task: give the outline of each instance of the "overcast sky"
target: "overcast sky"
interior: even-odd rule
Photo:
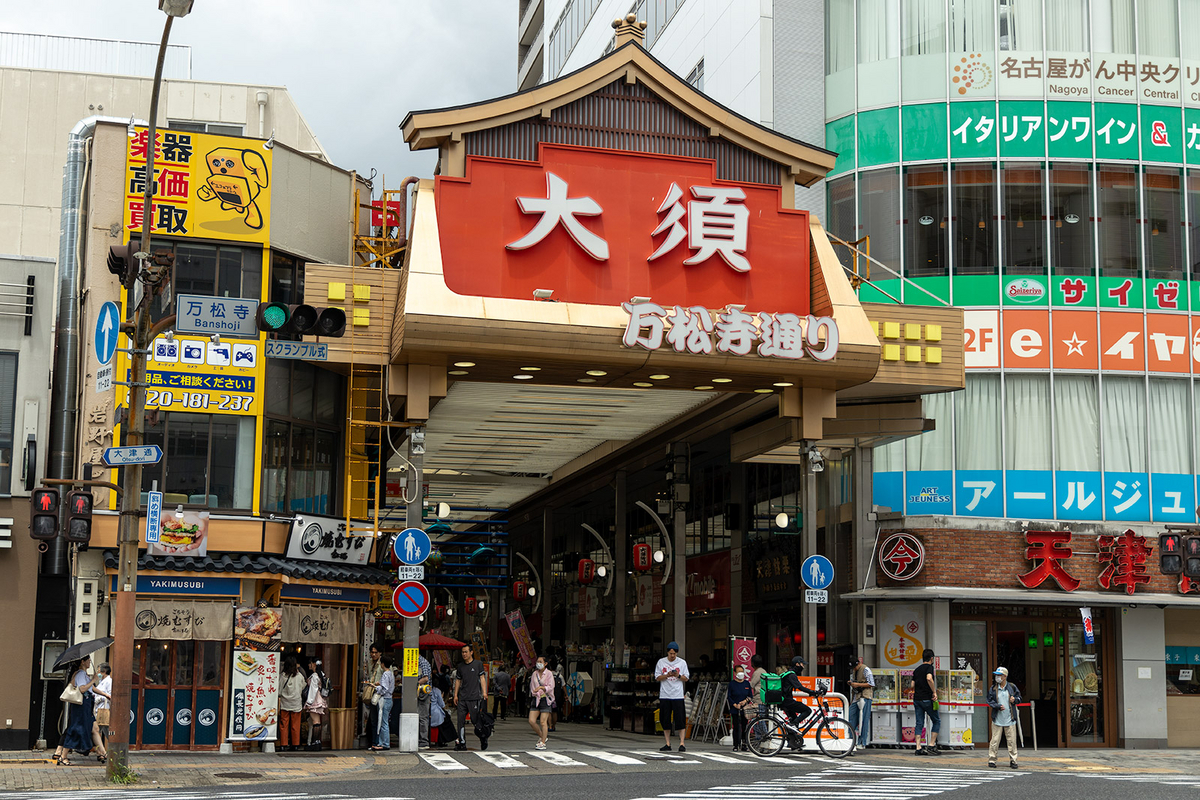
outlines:
[[[173,24],[171,43],[191,46],[193,80],[285,85],[335,164],[368,175],[373,168],[386,175],[388,186],[397,186],[405,175],[431,176],[435,160],[432,150],[411,154],[398,128],[407,111],[454,105],[510,93],[515,90],[517,0],[196,0],[191,14]],[[7,0],[0,3],[0,30],[35,33],[160,42],[164,19],[156,0]]]

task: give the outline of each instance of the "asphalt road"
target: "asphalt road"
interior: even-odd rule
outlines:
[[[581,771],[567,767],[524,768],[493,775],[473,770],[441,771],[424,762],[404,770],[385,770],[367,779],[261,785],[250,780],[231,785],[191,790],[163,790],[145,786],[68,794],[71,800],[333,800],[443,799],[461,797],[477,800],[520,800],[585,797],[589,800],[843,800],[909,800],[913,798],[1005,799],[1052,798],[1056,800],[1156,800],[1160,798],[1194,798],[1200,790],[1200,776],[1177,774],[1071,774],[1009,770],[1006,764],[995,770],[927,764],[899,765],[865,757],[836,762],[814,759],[793,761],[786,766],[705,764],[700,769],[662,763]],[[2,800],[64,800],[66,793],[45,792],[0,794]]]

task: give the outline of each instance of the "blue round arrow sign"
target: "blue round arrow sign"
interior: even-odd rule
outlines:
[[[825,589],[832,584],[834,576],[834,568],[829,559],[821,555],[811,555],[803,563],[801,569],[801,577],[807,587],[813,589]]]
[[[415,581],[405,581],[395,588],[393,595],[393,605],[397,613],[406,618],[415,618],[423,614],[428,608],[430,601],[429,590],[422,584]]]
[[[401,532],[393,542],[393,549],[396,556],[402,563],[412,566],[421,564],[428,558],[431,548],[431,540],[424,530],[416,528],[407,528]]]
[[[116,350],[120,323],[119,308],[112,301],[103,303],[98,314],[94,339],[94,346],[97,357],[101,365],[105,365],[110,362]]]

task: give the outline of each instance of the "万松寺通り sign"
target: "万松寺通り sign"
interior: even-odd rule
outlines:
[[[755,312],[809,314],[809,221],[807,211],[782,208],[780,187],[716,180],[714,162],[700,159],[542,144],[539,163],[480,157],[469,157],[465,178],[441,176],[437,180],[438,225],[446,285],[457,294],[532,300],[535,289],[553,290],[553,299],[566,302],[616,306],[642,296],[664,306],[719,308],[738,304]]]

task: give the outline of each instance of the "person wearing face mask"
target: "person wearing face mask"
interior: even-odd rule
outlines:
[[[539,657],[529,679],[529,694],[530,710],[528,720],[539,740],[534,748],[538,750],[545,750],[549,727],[549,721],[553,708],[555,685],[554,675],[547,667],[546,658]]]
[[[991,708],[992,720],[988,766],[995,769],[1001,734],[1005,734],[1012,769],[1017,769],[1017,750],[1016,721],[1017,707],[1021,700],[1021,695],[1016,685],[1008,682],[1008,670],[1004,667],[999,667],[994,671],[995,683],[988,690],[988,703]]]
[[[733,746],[734,751],[749,751],[746,736],[747,721],[746,716],[746,710],[752,703],[752,691],[743,665],[737,665],[734,671],[734,679],[730,682],[727,695],[731,713]]]

